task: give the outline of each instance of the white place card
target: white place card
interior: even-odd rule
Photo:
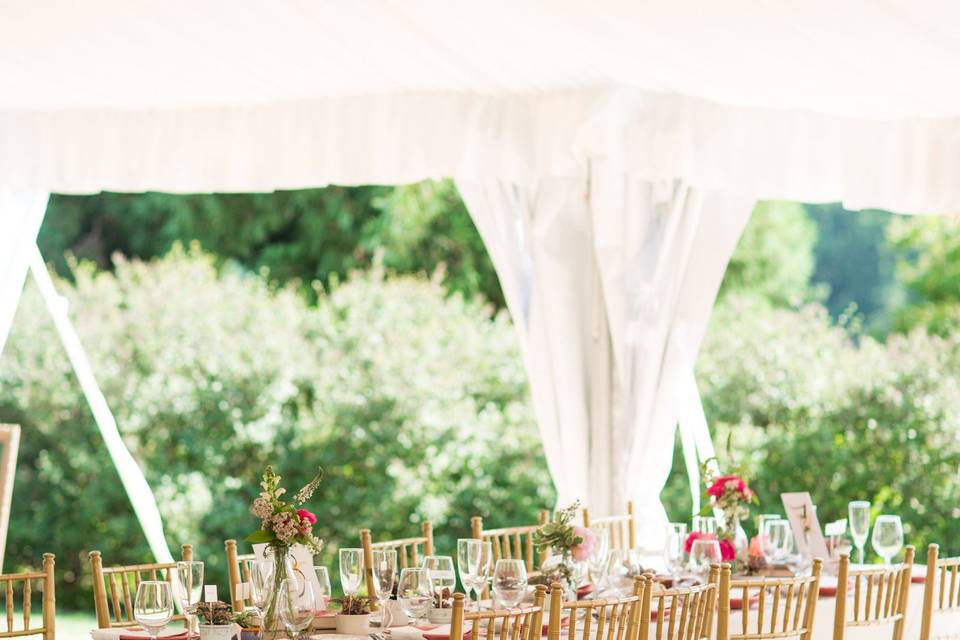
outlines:
[[[217,585],[205,585],[204,590],[204,602],[214,602],[218,600],[217,593]]]
[[[824,536],[819,523],[815,507],[808,492],[781,493],[781,499],[795,538],[798,552],[803,556],[811,558],[820,558],[825,561],[830,558]]]

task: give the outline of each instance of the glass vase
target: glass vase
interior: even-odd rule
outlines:
[[[289,546],[269,546],[264,553],[265,559],[273,561],[273,572],[270,589],[264,607],[262,627],[264,639],[271,640],[283,637],[285,632],[278,613],[278,603],[281,583],[286,579],[295,577],[294,562]]]

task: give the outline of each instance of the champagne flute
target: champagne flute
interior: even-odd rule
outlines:
[[[382,629],[388,628],[391,622],[386,603],[391,598],[395,581],[397,576],[397,552],[393,549],[374,549],[372,553],[372,572],[380,615],[380,625]]]
[[[172,619],[173,611],[173,601],[169,583],[165,581],[141,581],[137,588],[134,610],[134,618],[147,632],[152,640],[156,640],[159,634]]]
[[[883,559],[885,565],[890,565],[893,557],[897,554],[903,545],[904,537],[901,519],[895,515],[879,515],[875,521],[871,541],[874,549]]]
[[[179,589],[178,593],[182,609],[188,621],[188,636],[193,636],[197,618],[195,614],[196,607],[201,600],[203,587],[204,565],[203,561],[178,561],[177,566],[178,585]]]
[[[467,595],[468,601],[477,579],[477,575],[481,558],[483,541],[475,539],[458,539],[457,544],[457,567],[461,582]]]
[[[721,562],[722,556],[719,541],[715,539],[699,539],[693,541],[690,552],[689,563],[689,568],[692,573],[698,576],[705,582],[709,574],[710,568],[712,564],[717,564]]]
[[[278,609],[279,617],[289,636],[295,640],[301,637],[303,631],[309,627],[314,618],[315,596],[312,586],[309,581],[299,578],[286,578],[280,583],[278,598]]]
[[[480,560],[478,564],[476,578],[474,585],[477,603],[477,611],[480,611],[480,602],[483,592],[491,578],[493,567],[493,554],[491,542],[482,542]]]
[[[683,569],[684,563],[684,549],[687,535],[685,523],[668,523],[666,534],[666,541],[664,549],[664,561],[670,573],[671,577],[675,579],[679,576]]]
[[[339,551],[341,586],[345,594],[355,596],[359,590],[364,571],[363,549],[358,548],[341,548]]]
[[[870,529],[871,502],[859,500],[850,502],[848,506],[849,524],[852,538],[855,546],[859,553],[859,564],[864,564],[864,549]]]
[[[591,578],[595,584],[595,588],[599,590],[605,579],[606,575],[606,571],[609,559],[610,545],[610,532],[608,527],[592,527],[591,530],[593,532],[595,541],[593,548],[587,560]]]
[[[332,593],[331,584],[327,567],[322,565],[315,565],[314,568],[316,574],[319,587],[315,595],[316,599],[316,609],[319,611],[327,611]]]
[[[421,619],[426,618],[432,606],[434,590],[432,579],[429,570],[424,568],[406,568],[401,571],[398,586],[397,596],[401,607],[406,614],[414,620],[414,626]]]
[[[273,587],[273,580],[275,568],[272,560],[255,560],[250,567],[251,595],[251,599],[254,606],[257,610],[260,617],[264,616],[264,611]]]
[[[497,601],[506,608],[516,607],[522,600],[526,594],[528,582],[525,561],[517,559],[499,559],[496,563],[493,575],[493,591]]]

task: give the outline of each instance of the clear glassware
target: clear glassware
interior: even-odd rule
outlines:
[[[686,527],[686,523],[668,523],[666,527],[666,539],[664,549],[664,561],[667,568],[670,573],[671,577],[675,578],[681,574],[684,568],[684,548],[687,535]]]
[[[198,635],[199,631],[195,630],[197,619],[195,614],[196,606],[201,600],[204,583],[203,579],[204,573],[204,563],[200,561],[178,561],[177,565],[178,587],[178,597],[185,616],[188,622],[188,636]]]
[[[607,590],[619,597],[620,594],[631,592],[633,588],[633,579],[631,575],[632,570],[635,560],[634,553],[628,549],[611,549],[608,553],[608,565],[606,571],[605,585]]]
[[[397,578],[398,557],[395,549],[374,549],[372,553],[372,572],[380,615],[380,627],[385,628],[389,627],[391,622],[386,604],[392,596],[393,588]]]
[[[147,632],[152,640],[156,640],[159,634],[172,619],[174,607],[170,584],[165,581],[143,581],[138,584],[135,600],[134,611],[134,618]]]
[[[592,527],[591,530],[593,532],[595,541],[593,548],[587,560],[587,563],[591,578],[598,590],[604,584],[609,560],[610,544],[610,533],[608,527]]]
[[[401,570],[397,591],[397,598],[403,611],[414,620],[414,624],[423,624],[432,606],[434,590],[432,578],[429,569],[422,568],[406,568]]]
[[[332,589],[328,570],[326,566],[320,565],[314,565],[314,567],[319,587],[315,595],[316,600],[315,604],[318,611],[325,611],[328,609],[330,600],[332,596]]]
[[[903,545],[904,537],[901,519],[898,515],[879,515],[874,523],[871,541],[875,552],[883,558],[885,565],[890,565],[894,556],[899,552]]]
[[[759,514],[757,521],[757,533],[763,536],[765,522],[769,520],[779,520],[784,518],[778,514],[766,513],[768,514]]]
[[[255,560],[250,567],[251,595],[251,599],[252,603],[257,610],[260,616],[263,616],[265,608],[271,592],[274,587],[274,580],[275,562],[272,560]]]
[[[442,593],[444,589],[448,589],[451,595],[454,592],[456,584],[456,575],[455,566],[453,558],[449,556],[434,555],[424,556],[420,563],[421,567],[429,570],[433,584],[435,592]]]
[[[494,559],[491,542],[482,542],[480,561],[477,568],[476,581],[474,585],[478,612],[480,609],[480,601],[482,594],[492,577],[494,563]]]
[[[789,521],[782,519],[768,519],[764,523],[761,535],[761,545],[764,558],[768,564],[778,564],[784,562],[792,546],[792,531]]]
[[[287,578],[282,581],[279,587],[278,606],[279,619],[290,637],[294,639],[300,638],[304,631],[309,627],[313,620],[315,612],[315,595],[311,583],[304,579]]]
[[[360,587],[364,572],[364,567],[363,550],[359,548],[341,548],[339,551],[339,567],[341,582],[341,586],[345,594],[353,596],[357,595]]]
[[[722,562],[722,556],[719,541],[714,539],[700,539],[693,542],[690,550],[688,567],[690,571],[704,581],[708,578],[711,565]]]
[[[870,531],[871,505],[870,501],[851,501],[848,506],[849,526],[854,545],[858,549],[859,564],[864,564],[864,549]]]
[[[694,516],[692,523],[692,531],[709,534],[717,534],[717,522],[715,517],[709,516]]]
[[[517,606],[523,599],[527,591],[528,582],[525,561],[517,559],[498,559],[495,564],[492,582],[492,588],[497,601],[505,608],[512,608]]]
[[[484,542],[480,540],[470,538],[468,539],[458,539],[457,544],[457,567],[461,583],[469,601],[470,594],[475,588],[478,578],[477,576],[482,556]]]

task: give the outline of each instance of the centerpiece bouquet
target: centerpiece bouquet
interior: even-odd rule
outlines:
[[[541,552],[549,550],[552,554],[542,563],[539,581],[548,585],[554,582],[561,582],[569,599],[576,600],[576,590],[584,576],[584,563],[589,557],[595,543],[594,533],[587,528],[572,524],[580,505],[578,501],[568,507],[556,511],[552,520],[543,525],[533,533],[533,545]]]
[[[323,470],[319,469],[315,477],[295,494],[292,501],[282,500],[286,490],[280,486],[281,477],[274,472],[272,466],[268,466],[263,474],[260,485],[262,490],[251,506],[251,513],[261,519],[261,527],[244,538],[246,542],[253,544],[266,544],[274,564],[272,588],[266,600],[263,613],[263,628],[267,633],[277,627],[277,604],[280,583],[294,573],[290,556],[291,546],[301,544],[316,554],[321,551],[324,542],[313,534],[312,528],[317,522],[316,515],[302,507],[313,495],[322,480]]]
[[[710,465],[711,459],[703,463],[702,472],[706,482],[706,504],[700,515],[717,514],[717,534],[723,562],[729,562],[735,564],[735,572],[743,572],[748,563],[748,549],[749,541],[741,523],[750,516],[750,504],[758,504],[758,498],[745,479],[743,469],[734,474],[722,475],[716,471],[715,465]],[[694,531],[689,534],[685,542],[685,552],[689,553],[694,540],[711,537],[715,534]]]

